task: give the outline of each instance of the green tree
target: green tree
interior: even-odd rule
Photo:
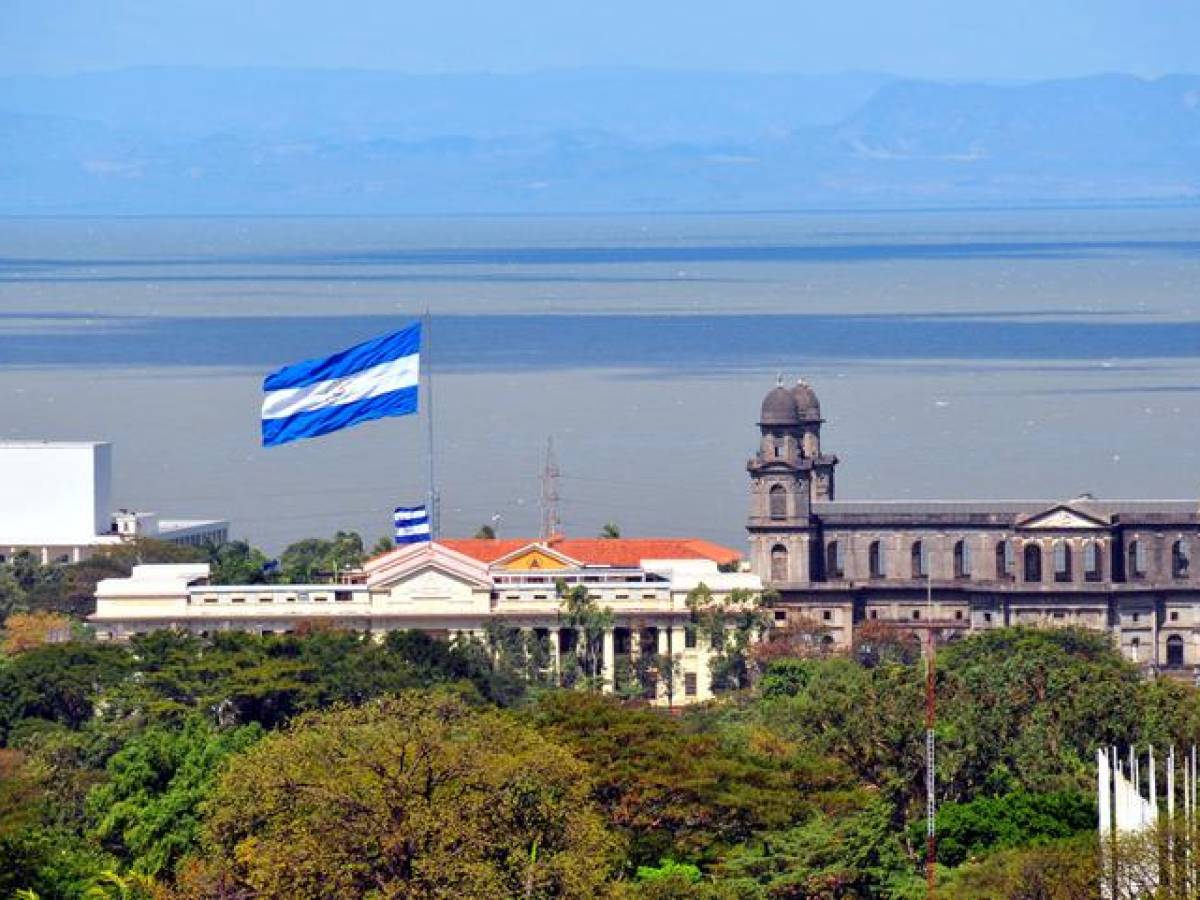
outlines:
[[[560,655],[560,665],[564,684],[570,686],[577,684],[597,691],[602,687],[603,661],[603,640],[605,631],[612,628],[615,621],[611,608],[601,608],[584,583],[572,587],[560,580],[557,584],[557,591],[560,602],[559,625],[575,635],[575,647]]]
[[[754,642],[762,637],[769,627],[766,608],[772,599],[744,589],[735,589],[724,598],[717,598],[705,583],[700,583],[687,595],[687,604],[691,613],[693,627],[708,640],[712,651],[709,662],[714,692],[719,692],[749,688],[758,673],[752,653]]]
[[[20,891],[26,891],[25,897],[70,900],[88,900],[87,890],[107,871],[111,871],[117,863],[113,858],[68,830],[59,828],[34,827],[16,834],[0,834],[0,897],[21,897]]]
[[[272,735],[231,761],[209,805],[207,827],[215,864],[242,886],[260,896],[302,898],[346,898],[368,896],[456,898],[599,896],[608,882],[618,846],[589,800],[588,770],[567,751],[503,712],[470,708],[452,694],[436,693],[409,693],[354,708],[345,707],[304,717],[286,732]]]
[[[329,541],[318,538],[307,538],[288,545],[280,556],[280,568],[283,579],[288,583],[298,584],[311,583],[329,575],[332,570],[325,568],[330,555],[331,546]]]
[[[219,765],[231,754],[246,749],[262,736],[262,729],[256,725],[218,731],[208,720],[193,716],[180,728],[154,726],[132,737],[107,763],[107,780],[92,790],[87,799],[87,812],[92,825],[90,833],[111,850],[130,860],[136,872],[151,875],[171,872],[180,859],[198,849],[200,803],[209,797]]]
[[[264,552],[253,547],[246,540],[236,540],[217,545],[209,545],[206,549],[209,556],[211,582],[215,584],[257,584],[268,583],[273,580],[268,570],[270,561]]]
[[[598,536],[603,539],[617,539],[621,537],[621,528],[615,523],[610,521],[604,524]]]
[[[370,556],[380,556],[388,553],[395,549],[396,546],[394,537],[389,535],[384,535],[377,539],[370,552]]]
[[[27,608],[24,591],[12,570],[11,566],[6,563],[0,565],[0,625],[2,625],[7,616],[14,612],[22,611]]]
[[[473,537],[477,539],[483,539],[492,540],[496,539],[496,535],[494,527],[489,524],[484,524],[478,528]]]
[[[133,662],[127,648],[110,645],[68,643],[47,645],[21,654],[0,667],[0,744],[4,744],[13,728],[23,719],[42,719],[76,728],[92,717],[97,699],[107,687],[120,683],[131,670]]]
[[[966,801],[977,793],[1004,794],[1020,788],[1038,793],[1075,789],[1092,791],[1094,777],[1089,772],[1097,745],[1124,745],[1150,736],[1140,733],[1146,720],[1148,687],[1136,667],[1121,658],[1106,635],[1074,629],[1038,630],[1017,628],[983,633],[938,651],[939,719],[945,723],[940,775],[946,800]]]
[[[365,556],[363,541],[358,533],[339,530],[332,539],[308,538],[289,545],[280,557],[280,567],[284,580],[290,583],[311,583],[332,577],[335,573],[360,566]]]
[[[884,799],[864,792],[847,803],[844,799],[836,815],[818,813],[792,829],[767,833],[735,850],[720,867],[721,877],[736,883],[753,883],[763,888],[767,897],[867,897],[924,897],[924,886],[894,829],[891,809]]]
[[[205,562],[208,554],[204,548],[183,545],[146,537],[125,538],[118,544],[107,546],[97,552],[97,556],[116,562],[127,569],[140,564],[162,564],[196,562]]]
[[[964,803],[945,803],[938,808],[936,814],[938,860],[947,866],[957,866],[972,857],[979,857],[994,849],[1033,846],[1095,830],[1097,818],[1096,804],[1092,795],[1075,792],[1040,794],[1018,791],[999,797],[979,797]],[[915,845],[924,837],[926,822],[922,819],[912,823],[912,840]]]
[[[364,543],[361,535],[356,532],[338,530],[331,542],[329,557],[327,561],[328,565],[336,572],[357,568],[361,566],[365,555]]]
[[[750,838],[757,830],[788,826],[805,806],[790,775],[778,765],[742,747],[722,741],[711,727],[697,733],[685,722],[654,709],[629,709],[610,696],[568,691],[541,694],[527,713],[543,732],[570,746],[579,758],[591,764],[596,779],[595,794],[613,825],[629,839],[629,865],[652,865],[664,858],[697,862],[714,862],[733,846]]]
[[[995,853],[955,871],[942,886],[938,896],[953,900],[991,900],[1002,897],[1008,900],[1093,900],[1098,896],[1101,873],[1095,835],[1089,834],[1033,848],[1016,848]],[[1137,896],[1151,896],[1148,892]]]

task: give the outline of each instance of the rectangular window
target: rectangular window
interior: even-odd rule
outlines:
[[[685,696],[692,697],[696,696],[698,692],[698,677],[696,673],[684,673],[684,690]]]
[[[954,616],[955,620],[963,620],[963,612],[960,610],[956,610]]]
[[[984,612],[984,622],[988,623],[992,622],[992,612]]]
[[[620,600],[625,600],[629,599],[629,594],[626,593],[624,594],[619,593],[615,595],[615,599]]]
[[[878,611],[874,609],[869,611],[869,619],[878,619]]]
[[[1178,611],[1170,611],[1170,621],[1179,621],[1179,615]]]
[[[270,596],[259,596],[259,603],[272,603],[274,599]]]
[[[685,628],[685,649],[694,649],[697,645],[697,640],[696,629],[694,625],[687,625]]]
[[[348,602],[352,600],[352,592],[348,591],[335,591],[335,602]]]
[[[912,610],[912,620],[920,620],[921,616],[921,610]]]
[[[205,596],[203,603],[218,603],[218,598],[214,596]]]
[[[774,613],[774,620],[777,622],[787,622],[787,614],[785,610],[775,610]]]
[[[655,599],[656,595],[653,593],[643,593],[642,596],[643,599]]]
[[[1140,618],[1140,613],[1133,613],[1131,618],[1133,623],[1138,623]]]
[[[240,604],[245,602],[245,597],[232,597],[230,602]]]
[[[828,610],[823,610],[822,616],[824,621],[832,621],[832,611]]]

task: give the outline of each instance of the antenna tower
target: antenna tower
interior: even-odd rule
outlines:
[[[927,616],[931,623],[925,632],[926,645],[925,662],[925,689],[926,787],[927,791],[926,806],[926,861],[927,899],[934,900],[936,893],[936,772],[935,730],[936,726],[936,633],[933,627],[933,613],[931,572],[926,570]]]
[[[539,503],[541,514],[541,523],[540,536],[543,541],[547,541],[558,534],[560,523],[558,481],[560,474],[555,455],[552,436],[547,441],[544,463],[540,478],[541,485]]]

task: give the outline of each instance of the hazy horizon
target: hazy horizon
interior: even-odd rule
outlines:
[[[887,72],[901,77],[1035,79],[1114,72],[1154,75],[1194,68],[1200,6],[1180,0],[1064,0],[1049,6],[1036,0],[1017,0],[1004,4],[964,4],[950,0],[915,0],[907,4],[863,0],[851,7],[807,7],[783,0],[751,0],[735,10],[715,0],[667,0],[654,4],[617,0],[601,5],[545,0],[525,0],[518,6],[463,0],[421,5],[398,4],[384,0],[352,0],[334,7],[319,0],[215,0],[166,6],[146,0],[118,0],[99,6],[80,0],[57,0],[51,3],[10,3],[0,35],[0,74],[64,73],[150,64],[355,67],[416,72],[521,72],[578,66],[649,65],[670,69],[816,73]]]

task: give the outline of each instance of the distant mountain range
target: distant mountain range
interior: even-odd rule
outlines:
[[[917,82],[868,73],[813,76],[614,70],[551,71],[530,74],[416,76],[381,72],[272,69],[216,70],[180,67],[48,77],[0,77],[0,214],[303,213],[439,213],[836,208],[1085,202],[1192,201],[1200,199],[1200,76],[1179,75],[1150,80],[1114,75],[1022,84]]]

